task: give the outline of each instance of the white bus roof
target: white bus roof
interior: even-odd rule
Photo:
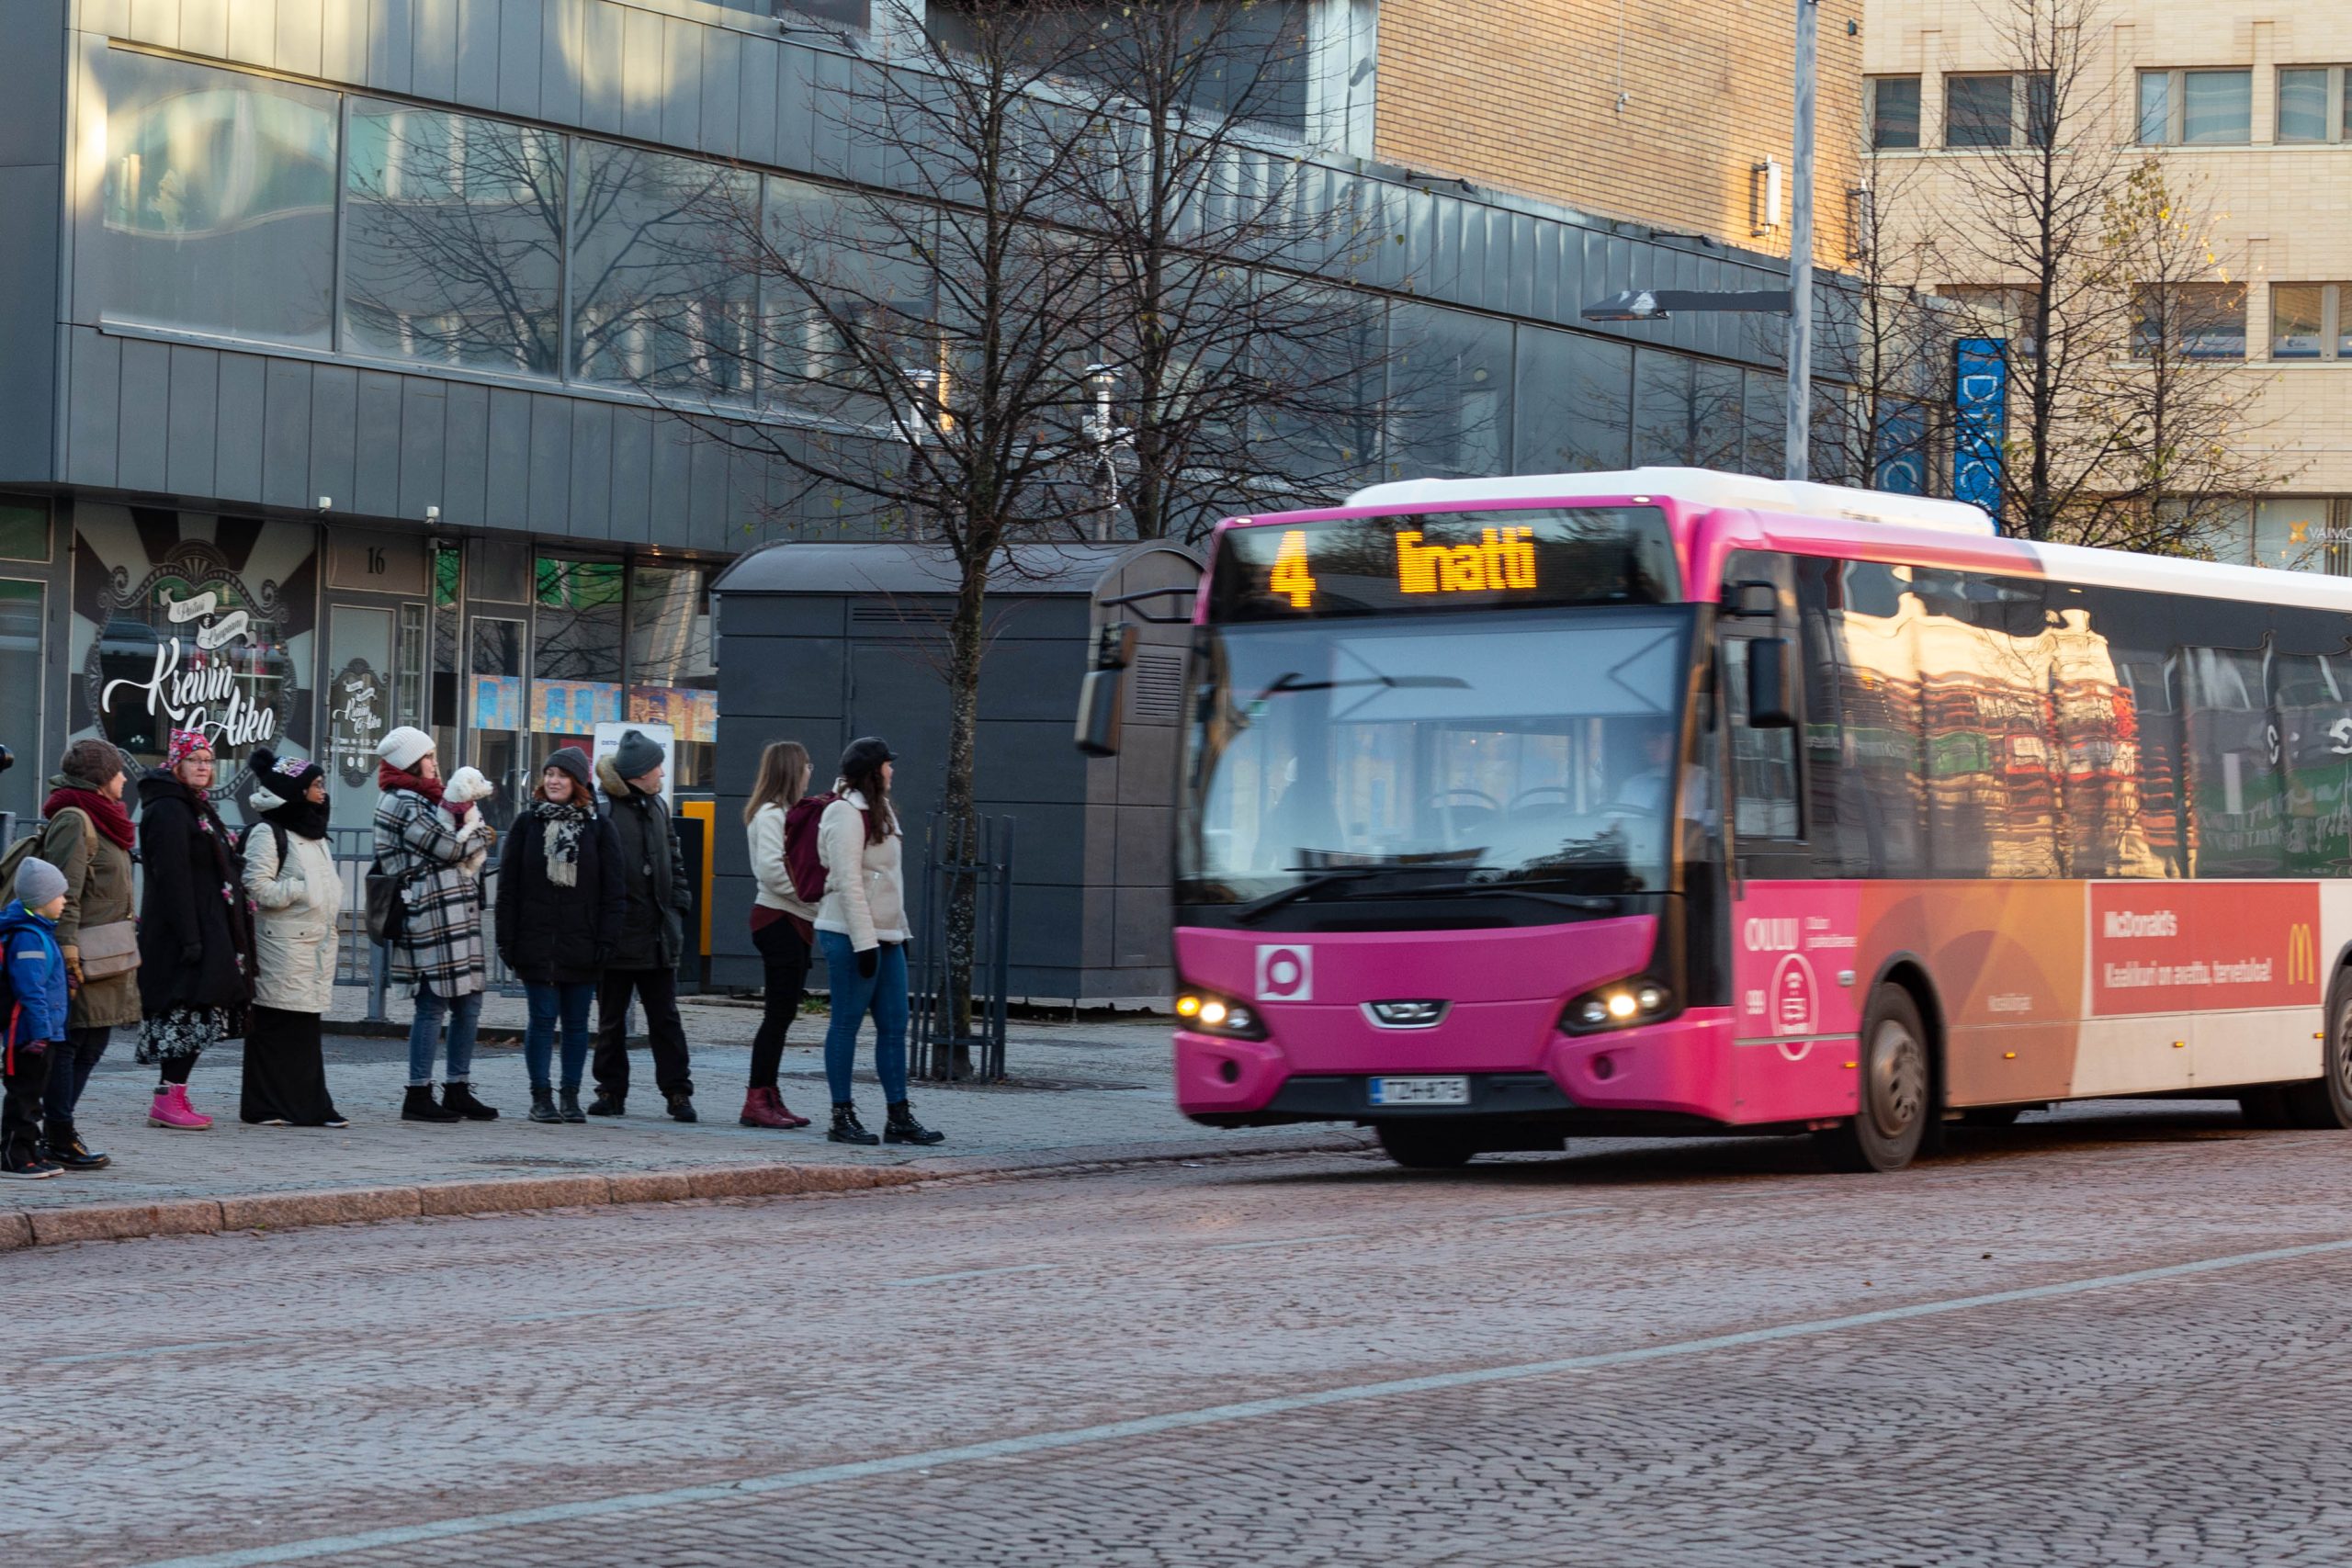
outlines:
[[[1664,495],[1682,502],[1818,517],[1894,524],[1989,537],[1998,531],[1986,513],[1969,503],[1854,488],[1767,479],[1694,468],[1647,467],[1626,470],[1554,475],[1526,475],[1463,479],[1412,479],[1375,485],[1355,492],[1345,503],[1351,506],[1420,505],[1495,501],[1539,502],[1586,496]]]

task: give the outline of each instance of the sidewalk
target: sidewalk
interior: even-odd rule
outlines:
[[[851,1147],[826,1142],[820,1017],[796,1022],[780,1077],[784,1099],[813,1125],[786,1134],[738,1125],[758,1006],[687,998],[681,1005],[693,1050],[698,1124],[668,1119],[644,1049],[634,1050],[628,1117],[552,1126],[527,1122],[527,1082],[519,1046],[486,1044],[476,1055],[475,1091],[503,1113],[493,1123],[404,1123],[396,1116],[406,1077],[405,1042],[337,1032],[331,1014],[325,1054],[330,1089],[353,1126],[344,1130],[247,1127],[236,1120],[243,1053],[233,1043],[200,1061],[190,1082],[190,1100],[215,1122],[205,1133],[166,1132],[144,1124],[155,1073],[134,1063],[135,1030],[119,1030],[85,1095],[77,1119],[88,1142],[115,1158],[107,1170],[0,1186],[0,1250],[38,1243],[583,1204],[837,1190],[1084,1164],[1360,1145],[1353,1130],[1307,1127],[1223,1132],[1194,1126],[1174,1110],[1166,1021],[1012,1025],[1006,1085],[913,1085],[917,1113],[948,1136],[933,1148]],[[484,1027],[521,1028],[522,1001],[492,995],[484,1008]],[[881,1128],[882,1095],[866,1066],[858,1084],[859,1109],[872,1129]],[[365,1007],[356,991],[338,997],[346,1021]]]

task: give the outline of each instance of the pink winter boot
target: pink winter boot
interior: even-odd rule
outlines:
[[[202,1130],[211,1127],[212,1120],[195,1111],[188,1102],[185,1085],[172,1084],[161,1087],[152,1103],[148,1121],[151,1127],[184,1130]]]

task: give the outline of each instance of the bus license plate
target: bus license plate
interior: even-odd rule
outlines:
[[[1370,1102],[1376,1107],[1416,1105],[1450,1106],[1470,1104],[1469,1079],[1464,1077],[1374,1077],[1370,1080]]]

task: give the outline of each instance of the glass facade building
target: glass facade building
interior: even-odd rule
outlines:
[[[885,162],[838,124],[842,89],[874,18],[846,0],[795,6],[829,26],[779,29],[768,0],[79,0],[48,29],[16,22],[0,69],[13,111],[0,126],[0,198],[24,218],[0,253],[0,341],[16,367],[0,401],[0,737],[25,761],[0,780],[0,809],[32,812],[50,761],[69,739],[97,734],[152,761],[171,727],[199,722],[217,733],[233,794],[255,745],[328,759],[339,826],[367,821],[377,738],[413,723],[503,786],[493,817],[510,820],[547,754],[617,722],[670,726],[681,795],[713,795],[754,759],[722,753],[709,584],[728,561],[767,538],[856,536],[832,513],[778,506],[779,475],[663,412],[678,397],[776,423],[854,417],[855,409],[797,404],[806,381],[771,367],[788,306],[732,268],[713,214],[800,227],[846,185],[887,180]],[[1731,289],[1771,287],[1781,263],[1512,197],[1430,187],[1316,141],[1317,63],[1306,60],[1264,137],[1282,156],[1324,158],[1320,188],[1378,232],[1356,283],[1380,299],[1388,370],[1415,389],[1385,423],[1346,442],[1366,478],[1578,469],[1690,462],[1777,472],[1781,400],[1775,332],[1723,315],[1589,330],[1578,307],[1634,283]]]

